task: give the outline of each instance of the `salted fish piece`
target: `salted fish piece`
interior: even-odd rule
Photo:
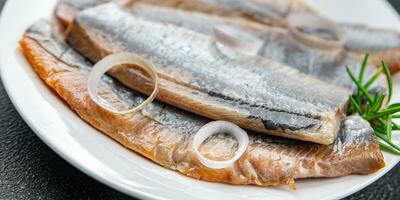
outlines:
[[[60,1],[56,9],[56,14],[64,23],[68,23],[72,21],[74,17],[79,11],[105,3],[114,2],[125,6],[129,6],[137,2],[160,6],[178,8],[180,9],[197,11],[215,15],[225,16],[235,18],[242,18],[272,25],[279,26],[284,26],[284,19],[289,13],[296,12],[312,12],[312,9],[302,1],[296,0],[284,0],[282,1],[266,0],[261,1],[257,0],[246,1],[234,0],[60,0]],[[247,14],[251,11],[252,15]]]
[[[357,75],[361,68],[361,61],[359,57],[345,51],[337,50],[329,50],[309,47],[291,36],[285,29],[263,26],[253,22],[237,19],[227,18],[200,13],[143,4],[136,3],[124,8],[136,17],[159,22],[172,24],[192,30],[201,33],[213,36],[214,32],[214,28],[220,25],[228,24],[235,27],[240,30],[245,30],[262,41],[262,45],[258,53],[259,56],[288,65],[295,68],[304,73],[308,74],[326,82],[345,87],[354,89],[355,85],[347,74],[345,67],[347,65]],[[373,75],[376,66],[368,65],[365,74],[366,79]],[[379,87],[385,87],[381,83]]]
[[[355,74],[359,73],[361,60],[366,52],[372,53],[370,57],[370,61],[373,65],[368,66],[366,73],[367,78],[374,73],[374,67],[381,64],[381,60],[385,60],[391,66],[392,72],[396,72],[398,68],[400,59],[399,55],[400,37],[398,33],[390,30],[372,29],[365,26],[345,24],[341,25],[347,36],[347,41],[344,46],[344,49],[328,51],[324,49],[314,48],[310,47],[295,39],[289,34],[287,29],[270,26],[266,26],[255,22],[238,18],[230,18],[204,14],[196,12],[172,9],[167,7],[163,8],[156,6],[146,6],[141,2],[127,3],[123,4],[125,8],[137,16],[152,20],[163,22],[170,23],[206,34],[213,34],[213,26],[220,24],[232,24],[252,33],[264,41],[263,47],[259,53],[259,55],[278,62],[297,68],[302,72],[313,76],[330,83],[350,88],[355,89],[355,86],[347,75],[344,66],[348,65]],[[61,2],[57,10],[58,17],[67,24],[71,22],[77,11],[73,12],[66,12],[69,10],[81,10],[105,3],[103,1],[95,0],[85,0],[90,2],[83,5],[66,0]],[[379,84],[380,90],[386,88],[382,77]],[[370,40],[368,36],[378,38],[374,40]],[[71,9],[62,9],[66,7]],[[294,56],[285,56],[289,54]],[[170,6],[175,5],[171,3]]]
[[[272,133],[276,135],[325,144],[329,144],[334,141],[341,122],[345,115],[350,90],[332,85],[326,83],[301,73],[294,69],[272,61],[256,57],[247,57],[237,53],[226,47],[213,43],[210,37],[196,32],[171,25],[148,21],[135,17],[113,4],[104,4],[92,9],[87,9],[78,15],[68,37],[70,45],[92,61],[96,62],[110,53],[127,51],[134,52],[149,59],[154,63],[161,78],[160,94],[156,97],[160,100],[191,112],[214,119],[231,121],[245,128],[262,133]],[[144,93],[148,93],[152,90],[149,83],[137,80],[139,76],[125,68],[120,68],[109,73],[114,77],[131,88]]]
[[[159,6],[167,6],[186,10],[203,12],[216,15],[247,19],[264,24],[286,28],[286,21],[287,17],[294,13],[310,13],[318,16],[322,16],[319,11],[311,8],[307,3],[302,0],[284,0],[280,1],[270,0],[143,0],[143,2]],[[400,33],[394,30],[370,27],[365,25],[347,23],[337,24],[345,32],[346,38],[345,49],[361,59],[366,53],[370,53],[371,62],[377,66],[380,66],[382,59],[386,62],[394,72],[398,71],[400,64]],[[208,9],[201,9],[205,7]]]
[[[66,24],[70,23],[79,11],[105,3],[111,2],[115,2],[128,8],[137,2],[160,6],[171,7],[190,11],[194,11],[238,19],[244,19],[258,23],[276,27],[285,28],[286,24],[285,18],[292,13],[298,13],[302,12],[320,15],[318,10],[314,10],[306,3],[302,0],[282,0],[278,1],[272,0],[182,0],[89,0],[61,0],[56,10],[57,17]],[[385,60],[391,67],[396,68],[400,65],[400,35],[397,31],[388,29],[375,28],[360,24],[342,23],[338,24],[345,33],[347,38],[345,45],[345,49],[356,56],[362,58],[366,52],[370,53],[371,61],[376,65],[380,65],[381,60]]]
[[[28,29],[19,42],[23,53],[39,77],[52,89],[84,120],[125,147],[151,160],[157,164],[196,179],[215,182],[242,185],[248,184],[264,186],[275,186],[285,184],[295,187],[294,179],[317,177],[335,177],[353,174],[369,174],[375,172],[384,166],[384,160],[379,148],[377,140],[370,125],[359,116],[350,116],[346,118],[340,131],[337,139],[332,145],[323,145],[257,134],[249,133],[250,144],[244,155],[231,167],[216,170],[203,166],[198,160],[192,147],[193,136],[202,125],[209,123],[207,119],[159,102],[154,102],[139,112],[126,115],[119,115],[111,113],[96,105],[88,95],[87,86],[87,75],[91,68],[91,64],[56,36],[52,31],[52,27],[45,21],[39,21]],[[128,104],[137,103],[144,99],[141,95],[126,88],[112,79],[106,77],[102,82],[102,94],[115,108],[124,108]],[[205,155],[216,160],[223,160],[233,155],[237,142],[228,135],[220,134],[206,141],[201,148],[201,152]]]

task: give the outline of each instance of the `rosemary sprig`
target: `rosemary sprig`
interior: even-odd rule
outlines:
[[[381,149],[395,154],[400,155],[400,147],[392,142],[392,131],[400,130],[400,126],[393,121],[393,119],[400,118],[400,103],[396,103],[389,105],[389,103],[392,97],[393,89],[393,81],[388,66],[383,60],[381,65],[371,77],[371,78],[364,83],[364,75],[368,60],[369,55],[367,53],[364,58],[358,79],[356,77],[347,65],[346,70],[350,77],[357,87],[357,92],[350,96],[350,101],[348,110],[348,114],[358,113],[366,120],[370,123],[378,139]],[[374,83],[382,72],[383,71],[386,77],[388,88],[387,94],[376,92],[372,94],[368,91],[369,87]]]

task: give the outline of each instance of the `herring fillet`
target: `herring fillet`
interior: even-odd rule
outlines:
[[[23,53],[41,79],[51,88],[84,120],[121,144],[160,165],[168,169],[175,170],[187,176],[197,179],[208,181],[233,184],[251,184],[263,186],[273,186],[285,184],[295,187],[294,179],[314,177],[335,177],[353,174],[369,174],[375,172],[384,166],[384,161],[376,138],[370,125],[360,117],[356,116],[347,117],[336,141],[331,145],[323,145],[257,134],[249,133],[250,143],[244,155],[231,167],[217,170],[204,167],[198,160],[192,148],[192,139],[197,130],[209,120],[158,102],[154,102],[139,112],[128,115],[117,115],[109,112],[96,105],[88,96],[87,85],[87,75],[92,65],[53,34],[50,25],[45,21],[40,21],[29,28],[19,42]],[[142,99],[141,95],[126,89],[108,77],[102,81],[102,92],[108,101],[112,102],[112,106],[123,108],[129,103],[134,103]],[[217,160],[225,159],[233,154],[235,150],[235,139],[226,135],[219,135],[209,139],[201,148],[201,152]]]
[[[254,6],[254,2],[249,1],[229,0],[153,0],[60,0],[60,2],[56,9],[56,14],[64,23],[68,23],[72,21],[77,12],[87,8],[110,2],[115,2],[124,5],[130,5],[138,2],[153,5],[178,8],[185,10],[192,10],[214,15],[224,16],[234,18],[243,18],[249,20],[256,21],[276,26],[283,26],[283,20],[290,12],[311,12],[312,9],[302,1],[298,0],[284,0],[280,1],[270,0],[263,0],[264,2],[257,1],[255,2],[257,6]],[[251,11],[252,15],[247,14]]]
[[[359,57],[344,51],[339,51],[335,50],[331,51],[308,47],[298,42],[290,36],[286,29],[282,29],[264,26],[247,21],[236,19],[226,18],[200,13],[155,6],[138,3],[136,3],[124,8],[135,16],[148,20],[172,24],[212,36],[214,27],[220,24],[229,24],[245,30],[257,37],[263,40],[263,44],[257,55],[295,68],[302,72],[327,82],[337,85],[349,88],[354,88],[354,83],[347,74],[345,66],[348,65],[351,70],[354,74],[358,74],[361,68],[361,61]],[[364,73],[367,80],[372,76],[376,69],[374,65],[368,65]]]
[[[352,89],[355,89],[355,85],[346,72],[345,66],[348,65],[351,70],[354,74],[358,74],[361,68],[360,64],[361,62],[360,57],[346,51],[331,50],[331,51],[308,47],[303,44],[292,37],[286,29],[266,26],[246,20],[229,18],[197,12],[188,11],[165,7],[155,6],[138,2],[123,7],[136,17],[159,22],[172,24],[201,33],[213,36],[213,28],[220,24],[229,24],[245,30],[254,35],[263,41],[262,48],[259,50],[258,55],[277,62],[288,65],[297,69],[302,72],[327,82]],[[368,65],[365,72],[364,71],[366,80],[373,75],[376,69],[374,65]],[[384,84],[375,85],[380,88],[384,88]],[[384,83],[384,81],[379,79],[379,83]],[[353,41],[357,41],[354,37]]]
[[[85,9],[109,2],[116,2],[127,7],[129,7],[137,2],[159,6],[170,7],[190,11],[202,12],[211,15],[215,15],[237,19],[243,19],[264,25],[285,28],[282,22],[289,13],[302,12],[308,12],[318,14],[318,11],[312,9],[303,0],[282,0],[278,1],[272,0],[263,1],[259,7],[260,1],[252,6],[253,0],[174,0],[82,0],[78,1],[74,0],[61,0],[56,10],[57,17],[66,24],[71,23],[78,12]],[[343,29],[347,36],[347,38],[344,49],[353,54],[361,59],[366,52],[370,53],[370,62],[379,67],[383,59],[389,65],[394,72],[399,69],[400,61],[400,35],[397,31],[386,29],[375,28],[363,25],[347,23],[338,24]],[[263,14],[264,11],[278,10],[278,17],[271,17],[267,12]]]
[[[188,10],[197,11],[224,16],[238,16],[234,13],[241,13],[239,17],[275,26],[285,27],[284,19],[291,13],[302,12],[307,12],[320,15],[318,11],[311,8],[307,3],[302,0],[282,0],[278,1],[274,0],[144,0],[141,2],[146,2],[150,4],[173,7]],[[370,27],[363,25],[346,23],[344,24],[339,24],[347,36],[347,40],[345,44],[345,49],[361,59],[365,53],[370,53],[370,61],[378,67],[383,59],[393,69],[397,68],[400,63],[400,34],[396,31]],[[202,10],[201,5],[209,7],[209,10]],[[179,7],[179,5],[192,5],[190,6],[183,6]],[[219,10],[224,10],[224,12],[219,12]],[[279,12],[270,12],[274,10]],[[193,4],[198,6],[193,6]]]
[[[372,55],[370,61],[376,65],[380,65],[382,60],[386,62],[390,67],[393,72],[397,72],[400,68],[400,33],[394,30],[381,28],[372,28],[362,24],[341,24],[341,28],[343,29],[347,36],[347,41],[344,48],[356,55],[363,55],[366,51]]]
[[[70,45],[92,61],[96,62],[108,54],[117,52],[128,51],[136,53],[149,59],[154,63],[161,78],[158,99],[165,102],[194,113],[202,115],[212,119],[232,121],[242,127],[255,131],[324,144],[331,144],[334,140],[341,122],[345,115],[350,90],[328,84],[303,74],[291,68],[265,59],[245,57],[227,48],[213,43],[210,37],[185,29],[165,24],[139,19],[123,11],[117,6],[113,4],[105,4],[98,7],[81,12],[77,17],[68,36],[68,41]],[[131,88],[144,93],[152,92],[151,85],[138,80],[138,75],[124,67],[110,72],[112,76]]]

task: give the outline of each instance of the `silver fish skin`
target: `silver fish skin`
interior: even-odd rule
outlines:
[[[56,11],[57,15],[63,19],[61,20],[72,20],[72,15],[74,15],[79,11],[109,2],[115,2],[120,4],[129,6],[138,2],[153,5],[168,7],[173,7],[186,10],[194,10],[211,14],[226,16],[234,18],[243,18],[277,26],[282,26],[285,24],[284,19],[289,13],[296,12],[309,12],[311,9],[301,1],[295,0],[297,1],[287,0],[283,1],[265,0],[261,1],[255,0],[248,1],[232,0],[61,0]]]
[[[56,15],[66,25],[71,23],[78,12],[85,9],[108,2],[115,2],[128,8],[137,3],[144,3],[157,6],[170,7],[183,10],[201,12],[212,15],[227,17],[237,20],[239,19],[254,23],[271,28],[270,26],[286,29],[286,18],[288,14],[293,13],[305,12],[319,15],[318,11],[311,8],[305,2],[300,0],[264,1],[245,1],[241,0],[224,2],[226,0],[143,0],[84,0],[80,1],[70,0],[61,0],[56,10]],[[344,50],[361,60],[362,60],[366,52],[370,53],[370,62],[378,67],[383,59],[390,67],[393,74],[400,69],[400,44],[397,42],[400,34],[396,31],[385,29],[381,29],[355,24],[338,24],[345,33],[347,35]],[[336,53],[327,53],[327,55],[319,55],[330,61],[344,58]],[[390,44],[384,41],[393,41]],[[314,68],[303,68],[309,70]],[[310,65],[314,65],[312,61]],[[324,64],[324,62],[319,63]]]
[[[379,67],[383,59],[391,68],[392,72],[395,72],[399,70],[400,58],[400,32],[393,30],[376,28],[358,24],[347,23],[337,24],[346,33],[346,40],[344,48],[347,51],[360,59],[362,59],[366,53],[370,53],[370,62]],[[278,1],[268,0],[266,1],[250,0],[180,0],[186,2],[209,4],[215,6],[215,10],[222,9],[229,9],[232,13],[239,12],[243,14],[239,17],[271,25],[285,28],[286,24],[286,17],[291,13],[306,12],[317,15],[320,15],[320,11],[312,9],[307,3],[301,0],[288,0]],[[205,12],[199,9],[188,7],[187,10],[191,10]],[[155,6],[159,0],[151,0]],[[286,9],[286,12],[278,12]],[[218,13],[212,13],[219,15]]]
[[[251,0],[249,1],[237,0],[163,0],[138,0],[139,5],[144,3],[155,6],[159,5],[160,6],[173,7],[187,1],[188,2],[194,2],[191,4],[202,3],[229,8],[233,10],[240,10],[250,15],[254,15],[267,18],[272,17],[268,13],[273,10],[280,14],[280,16],[284,17],[291,12],[309,12],[316,13],[317,11],[312,10],[306,3],[301,0],[291,0],[275,1],[269,0],[265,1]],[[349,51],[360,52],[362,53],[367,52],[383,51],[400,48],[400,35],[396,30],[373,28],[360,24],[341,23],[339,25],[345,32],[348,38],[345,46]],[[69,7],[68,10],[73,10],[73,12],[78,12],[88,8],[92,8],[101,4],[112,2],[116,2],[127,7],[128,9],[134,5],[136,1],[125,0],[60,0],[61,7]],[[179,5],[174,8],[180,8]],[[191,10],[189,8],[182,10]],[[253,5],[261,5],[262,6],[255,6]],[[61,12],[59,17],[62,17]],[[199,11],[195,9],[192,11]]]
[[[313,13],[318,15],[319,11],[311,8],[307,3],[302,0],[284,0],[280,1],[270,0],[165,0],[144,0],[140,2],[156,5],[158,4],[163,5],[167,5],[171,7],[175,4],[179,5],[179,3],[186,2],[192,2],[192,4],[209,4],[215,6],[216,9],[221,8],[229,9],[233,12],[239,12],[246,13],[246,15],[256,18],[264,18],[264,21],[274,21],[279,17],[286,18],[290,13],[307,12]],[[348,37],[346,47],[350,50],[360,50],[372,52],[376,51],[400,48],[399,38],[400,34],[396,30],[373,28],[360,24],[343,23],[338,24],[346,33]],[[168,4],[159,2],[169,2],[176,2]],[[275,24],[276,25],[285,26],[285,24]],[[198,11],[194,7],[192,11]],[[185,10],[189,10],[192,8],[188,8]]]
[[[246,30],[250,33],[263,41],[263,45],[257,55],[293,67],[304,73],[308,74],[321,80],[337,85],[354,89],[355,85],[348,75],[345,68],[346,64],[357,75],[362,67],[360,65],[361,61],[359,57],[344,51],[331,51],[308,47],[292,38],[285,29],[269,27],[242,20],[222,17],[200,13],[142,4],[137,3],[124,8],[135,16],[145,19],[164,23],[168,23],[208,35],[213,36],[213,28],[221,24],[227,24],[235,26],[239,29]],[[365,77],[368,78],[374,74],[376,67],[369,64],[365,72]]]
[[[99,60],[109,53],[127,51],[134,52],[151,60],[157,66],[157,71],[165,82],[161,83],[159,99],[178,107],[214,119],[223,119],[232,121],[245,128],[263,133],[272,133],[276,135],[327,144],[332,143],[336,137],[337,132],[341,122],[344,117],[349,95],[352,91],[337,86],[331,85],[301,73],[294,69],[272,61],[261,58],[244,56],[223,46],[213,43],[212,37],[168,24],[162,24],[145,20],[135,17],[113,4],[105,4],[92,9],[87,9],[79,14],[69,35],[68,40],[72,46],[94,62]],[[144,93],[150,92],[138,84],[132,82],[134,74],[127,72],[112,75],[129,86]]]
[[[29,27],[20,43],[24,54],[40,77],[52,89],[83,119],[124,146],[168,169],[175,170],[187,176],[197,179],[214,182],[245,185],[250,184],[265,186],[274,186],[284,184],[288,184],[295,188],[294,179],[317,177],[335,177],[353,174],[369,174],[375,172],[384,166],[383,157],[379,149],[378,143],[368,122],[357,116],[349,116],[345,120],[334,143],[330,145],[323,145],[264,135],[249,132],[250,143],[245,153],[233,166],[218,170],[205,167],[198,160],[192,146],[193,136],[200,128],[210,120],[156,101],[139,112],[128,115],[118,115],[108,112],[94,104],[88,96],[87,87],[87,75],[93,65],[62,41],[52,29],[49,23],[45,21],[40,21]],[[101,82],[103,93],[114,107],[123,107],[127,104],[136,104],[145,98],[139,93],[130,90],[111,78],[106,76]],[[208,139],[201,147],[201,153],[213,159],[220,160],[227,159],[235,153],[237,142],[227,134],[219,134]]]
[[[367,49],[374,51],[379,51],[391,49],[395,49],[400,48],[400,34],[396,31],[388,29],[377,29],[379,28],[372,29],[364,25],[360,24],[348,25],[350,24],[341,24],[342,29],[344,30],[348,38],[348,43],[346,44],[346,48],[353,51],[364,51]]]
[[[282,1],[266,0],[262,1],[254,0],[244,0],[246,1],[238,0],[199,0],[195,2],[200,4],[211,5],[215,7],[226,8],[231,10],[235,10],[236,12],[245,14],[246,13],[252,13],[251,19],[255,20],[260,21],[264,23],[271,24],[282,24],[284,19],[286,15],[292,11],[291,9],[295,1]]]

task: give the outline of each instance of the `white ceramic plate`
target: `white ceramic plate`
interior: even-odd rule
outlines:
[[[400,159],[392,155],[385,153],[386,167],[378,172],[368,176],[349,176],[340,178],[324,179],[314,179],[298,181],[298,191],[292,191],[286,186],[270,188],[247,186],[234,186],[200,181],[188,178],[177,173],[163,168],[122,147],[117,143],[96,130],[83,121],[54,95],[35,74],[20,52],[18,45],[18,41],[26,28],[40,18],[50,18],[57,0],[37,0],[33,1],[19,0],[9,0],[4,8],[0,24],[0,56],[2,80],[13,103],[26,122],[43,141],[62,157],[79,169],[96,179],[118,190],[130,195],[146,199],[253,199],[298,199],[336,199],[346,196],[359,190],[368,185],[383,175],[395,165]],[[384,1],[362,0],[334,0],[335,3],[322,0],[310,0],[316,7],[326,10],[329,16],[339,20],[351,19],[360,22],[368,22],[400,29],[400,23],[398,18]],[[351,8],[351,15],[345,13],[343,8]],[[400,83],[399,75],[395,82]],[[395,100],[399,100],[398,93]]]

